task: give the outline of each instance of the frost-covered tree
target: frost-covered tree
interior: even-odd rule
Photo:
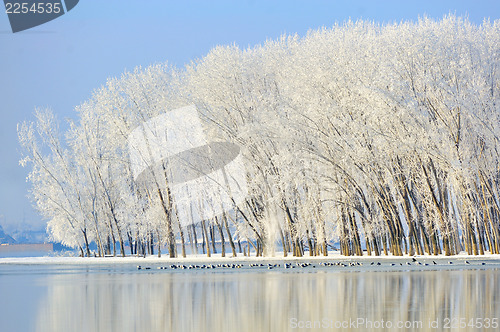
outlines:
[[[38,112],[36,122],[19,126],[19,138],[26,154],[23,163],[31,162],[32,195],[39,210],[49,221],[48,228],[53,238],[88,251],[88,242],[95,242],[102,256],[119,242],[122,255],[127,238],[133,254],[152,254],[155,244],[159,251],[166,244],[171,257],[176,256],[178,240],[185,255],[185,238],[197,245],[200,234],[204,243],[202,250],[209,255],[216,249],[215,241],[230,242],[234,256],[240,240],[244,240],[259,255],[273,255],[277,247],[296,256],[327,254],[328,246],[337,245],[344,255],[381,254],[455,254],[463,250],[475,254],[500,253],[499,136],[499,109],[500,21],[474,25],[466,19],[449,15],[439,21],[423,18],[416,22],[382,25],[364,21],[353,22],[309,32],[305,37],[285,36],[245,50],[232,46],[219,46],[181,70],[165,65],[149,66],[110,80],[86,102],[77,107],[78,117],[60,142],[52,115]],[[196,105],[208,141],[233,143],[238,146],[245,165],[248,195],[223,214],[196,222],[194,216],[204,209],[192,212],[192,225],[176,212],[175,197],[170,196],[167,174],[152,174],[156,186],[145,186],[134,179],[127,141],[132,131],[153,118],[186,105]],[[212,208],[222,203],[220,197],[211,197]]]

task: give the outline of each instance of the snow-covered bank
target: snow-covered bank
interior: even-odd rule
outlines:
[[[212,264],[227,263],[278,262],[312,262],[316,263],[327,262],[339,262],[348,263],[357,262],[365,264],[373,262],[390,263],[403,263],[412,262],[414,257],[417,261],[426,262],[435,262],[439,264],[462,264],[466,262],[475,263],[487,262],[488,265],[493,264],[500,266],[500,255],[496,254],[475,255],[467,255],[464,251],[458,255],[450,256],[441,255],[435,256],[428,255],[414,256],[405,255],[401,256],[384,255],[380,256],[342,256],[338,251],[331,251],[328,256],[314,256],[294,257],[290,255],[283,257],[283,253],[277,253],[271,257],[240,256],[236,257],[227,256],[222,258],[220,254],[214,254],[210,257],[201,254],[197,255],[189,255],[185,258],[180,257],[174,258],[169,258],[167,254],[160,257],[155,256],[139,257],[135,256],[119,257],[92,257],[88,258],[76,257],[22,257],[0,258],[0,264],[53,264],[57,265],[61,264],[133,264],[173,264],[180,263],[185,264],[207,262]]]

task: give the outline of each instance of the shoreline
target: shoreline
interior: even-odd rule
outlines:
[[[352,263],[357,263],[366,264],[367,262],[394,263],[404,263],[411,262],[415,259],[421,262],[430,262],[434,261],[441,264],[466,264],[466,261],[473,263],[480,263],[485,262],[500,266],[500,255],[485,253],[485,255],[469,255],[463,252],[457,255],[450,256],[440,255],[417,255],[411,256],[407,255],[399,256],[386,255],[376,256],[372,255],[356,256],[342,256],[339,252],[333,251],[328,253],[328,256],[310,256],[296,257],[289,255],[285,258],[282,252],[278,252],[273,256],[256,257],[254,256],[242,256],[233,257],[229,254],[222,258],[220,254],[212,254],[210,258],[203,254],[193,255],[189,255],[185,258],[181,257],[171,258],[166,255],[159,257],[155,255],[143,257],[132,256],[120,257],[122,256],[110,257],[60,257],[54,256],[32,257],[6,257],[0,258],[0,265],[34,265],[38,264],[45,265],[60,265],[69,264],[80,265],[123,264],[173,264],[206,263],[213,264],[228,263],[232,264],[255,263],[277,263],[282,262],[291,263],[300,262],[305,263],[309,262],[318,264],[327,262]]]

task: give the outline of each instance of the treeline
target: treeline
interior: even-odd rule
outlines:
[[[117,253],[116,243],[123,256],[128,242],[133,254],[152,253],[165,245],[171,257],[187,254],[185,247],[202,239],[205,253],[213,253],[215,242],[230,243],[233,256],[237,254],[242,240],[258,255],[272,255],[278,246],[294,256],[327,254],[328,245],[339,242],[342,255],[382,254],[455,254],[465,250],[468,254],[500,253],[499,134],[500,20],[476,25],[460,17],[448,16],[439,21],[424,18],[416,22],[382,25],[361,21],[309,32],[305,37],[287,36],[244,50],[235,46],[217,47],[204,57],[180,69],[166,65],[155,65],[111,79],[86,102],[76,108],[78,119],[61,135],[54,114],[46,110],[36,110],[36,121],[18,125],[19,139],[24,151],[22,163],[31,165],[32,198],[37,208],[48,221],[48,230],[53,239],[80,249],[83,255],[90,255],[89,243],[96,243],[99,255]],[[196,105],[208,140],[234,143],[239,146],[245,163],[248,192],[247,200],[222,215],[188,226],[176,217],[175,204],[168,187],[149,188],[136,183],[132,176],[127,140],[129,133],[150,118],[187,105]]]

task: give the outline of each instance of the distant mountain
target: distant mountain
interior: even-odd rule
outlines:
[[[13,244],[17,242],[9,235],[4,232],[2,227],[0,224],[0,244]]]
[[[27,230],[26,229],[19,231],[15,231],[11,233],[12,237],[14,238],[17,243],[44,243],[48,242],[48,236],[45,230]]]

